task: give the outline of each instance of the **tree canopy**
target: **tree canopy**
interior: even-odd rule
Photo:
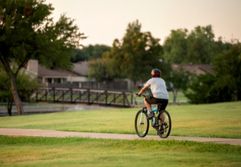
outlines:
[[[54,22],[50,15],[54,9],[50,4],[45,4],[43,0],[7,0],[3,1],[0,1],[0,61],[10,80],[11,90],[19,115],[23,112],[21,101],[18,94],[16,82],[16,79],[20,70],[24,67],[30,58],[38,59],[42,63],[49,67],[57,67],[70,68],[70,51],[79,45],[79,40],[83,38],[83,34],[79,32],[78,28],[72,20],[63,15],[60,18],[57,22]]]
[[[141,25],[138,20],[131,23],[129,23],[126,32],[121,40],[115,39],[113,43],[112,47],[110,51],[105,53],[101,60],[98,60],[92,64],[100,64],[108,66],[105,71],[106,74],[102,75],[103,76],[113,77],[118,78],[128,78],[134,82],[149,78],[151,69],[155,67],[163,68],[162,64],[161,66],[162,60],[161,54],[162,52],[162,48],[159,42],[159,39],[153,37],[150,32],[141,32]],[[104,72],[94,69],[100,67],[97,65],[96,66],[92,65],[92,71],[99,72]],[[91,75],[100,75],[95,73]]]
[[[74,50],[73,54],[72,55],[71,60],[72,62],[85,61],[101,58],[103,54],[104,53],[108,51],[110,51],[111,47],[110,47],[106,45],[103,45],[97,44],[95,45],[89,45],[80,49],[79,48]]]
[[[182,63],[205,64],[210,64],[215,56],[216,54],[216,43],[214,39],[214,35],[211,24],[207,26],[203,27],[199,26],[195,27],[190,33],[187,29],[182,29],[172,30],[170,35],[168,36],[163,45],[164,57],[168,62],[173,63],[181,64]]]
[[[222,52],[219,53],[214,60],[213,63],[215,73],[211,75],[210,74],[198,76],[194,76],[188,83],[187,88],[185,92],[186,96],[190,99],[191,102],[196,103],[208,103],[215,102],[232,101],[241,100],[241,86],[240,88],[241,82],[241,46],[240,42],[235,44],[232,44],[232,46]]]

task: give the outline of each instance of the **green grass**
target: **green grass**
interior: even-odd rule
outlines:
[[[178,103],[187,103],[189,101],[187,97],[186,97],[182,91],[178,91],[177,97],[175,98],[177,98],[176,101]],[[173,102],[173,93],[171,92],[169,92],[169,98],[170,102]]]
[[[138,110],[137,108],[127,109],[117,109],[106,108],[108,109],[103,109],[88,111],[84,111],[64,112],[47,114],[31,115],[8,117],[0,117],[0,127],[17,128],[49,129],[68,131],[98,132],[119,133],[135,133],[134,126],[134,121],[135,115]],[[229,103],[223,103],[199,105],[169,105],[167,109],[170,113],[172,117],[173,128],[171,135],[188,136],[199,136],[218,137],[241,138],[241,102],[233,102]],[[152,129],[150,133],[155,133]]]
[[[94,166],[99,167],[123,167],[143,167],[149,166],[156,167],[162,166],[167,167],[184,167],[188,166],[197,167],[205,166],[214,167],[236,167],[241,166],[241,147],[237,146],[203,143],[188,142],[168,141],[134,141],[112,140],[91,139],[71,138],[50,138],[16,137],[6,137],[0,136],[0,167],[26,167],[30,166],[39,167],[45,166],[58,167],[77,167],[79,166],[90,167]]]
[[[198,136],[222,137],[241,138],[241,102],[235,102],[237,103],[230,102],[232,103],[221,103],[205,105],[189,105],[182,107],[174,106],[170,109],[173,111],[179,111],[177,112],[172,112],[173,120],[174,118],[173,125],[175,130],[173,134],[177,135]]]

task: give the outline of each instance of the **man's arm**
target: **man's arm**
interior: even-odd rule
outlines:
[[[144,86],[138,93],[139,96],[144,92],[151,86],[147,84],[145,85]]]

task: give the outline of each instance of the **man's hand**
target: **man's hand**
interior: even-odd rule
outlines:
[[[140,97],[142,95],[140,93],[136,93],[136,95]]]
[[[138,95],[136,96],[140,96],[151,86],[149,85],[144,85],[144,87],[137,93]]]

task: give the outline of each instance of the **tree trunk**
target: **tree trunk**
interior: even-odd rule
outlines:
[[[18,115],[22,115],[23,111],[22,103],[18,93],[17,88],[16,80],[18,73],[23,66],[24,66],[27,61],[27,58],[25,58],[23,63],[21,63],[20,67],[19,65],[16,72],[14,73],[12,69],[11,70],[10,61],[3,56],[4,54],[1,53],[1,50],[0,52],[0,61],[2,64],[6,73],[8,76],[10,80],[10,88],[14,103],[15,103],[17,112]]]
[[[22,102],[19,96],[17,89],[16,80],[16,76],[12,74],[13,75],[8,76],[10,77],[11,87],[11,91],[15,105],[16,105],[16,110],[18,115],[22,115],[23,111]]]
[[[178,93],[177,89],[174,88],[173,91],[173,104],[176,104],[177,102],[177,93]]]
[[[12,111],[13,99],[9,99],[8,102],[7,107],[8,115],[11,116],[12,116]]]

